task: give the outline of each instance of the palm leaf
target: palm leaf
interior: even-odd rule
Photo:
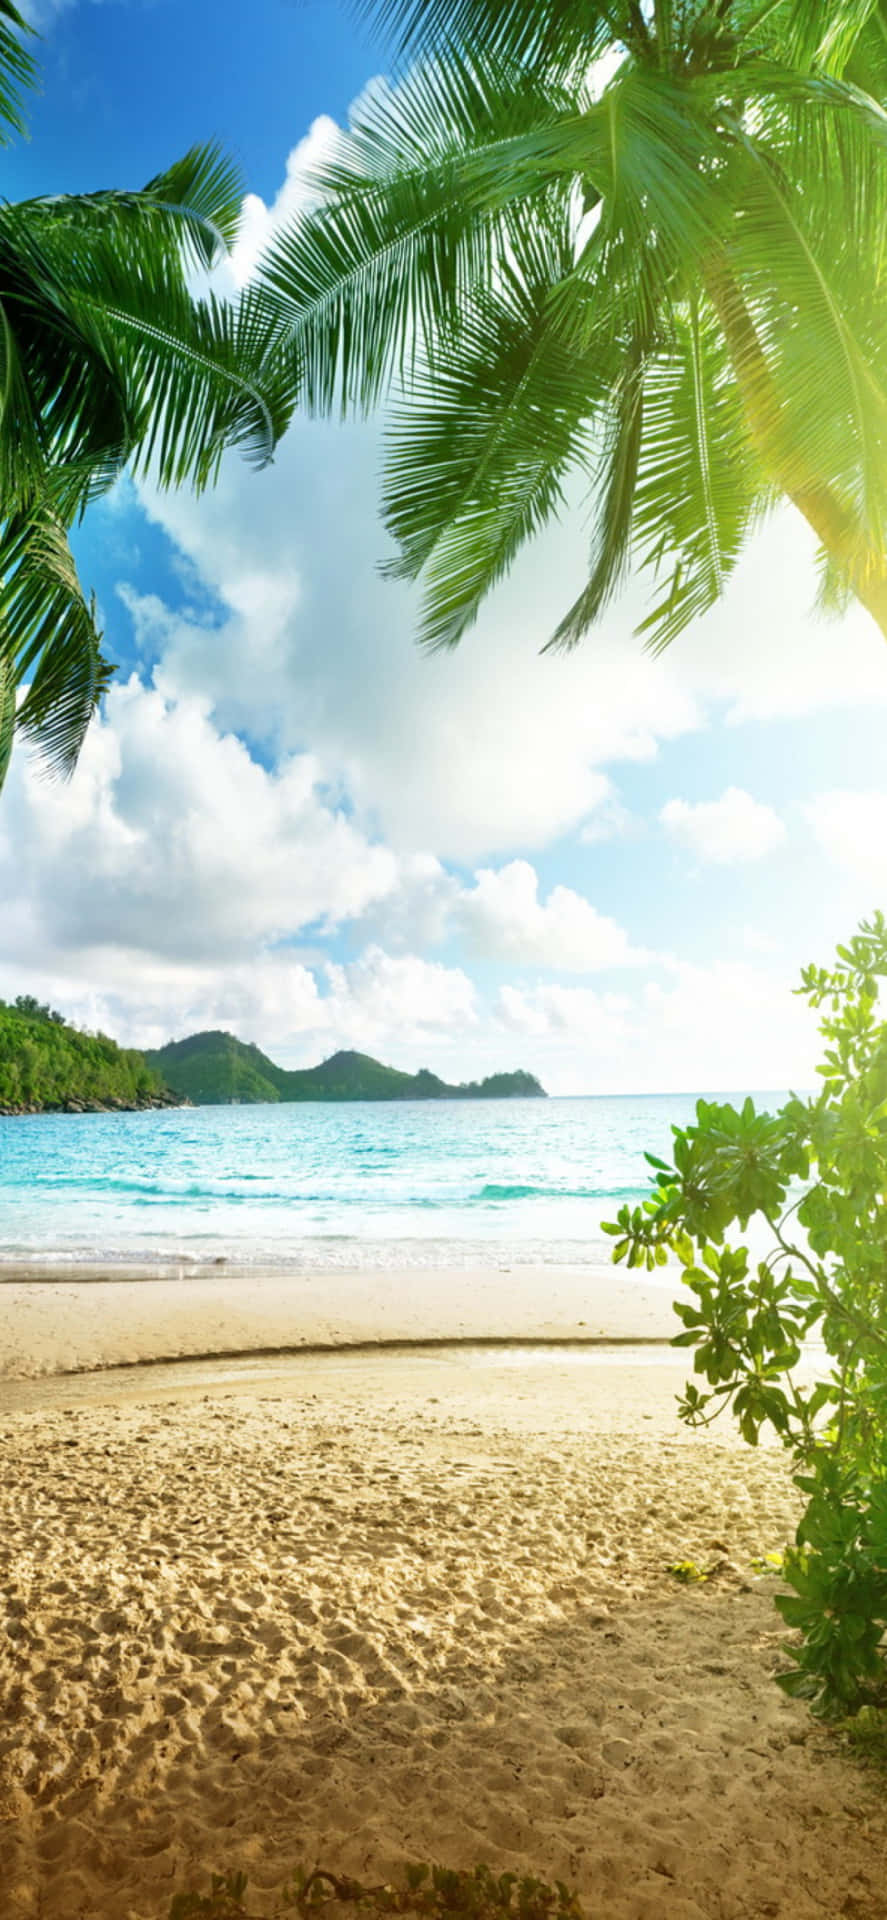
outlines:
[[[733,29],[741,41],[748,41],[778,50],[785,60],[801,72],[816,68],[822,72],[842,73],[852,59],[861,41],[882,13],[884,0],[811,0],[740,0],[731,8]]]
[[[0,783],[8,767],[13,727],[30,738],[51,771],[67,776],[73,770],[89,722],[113,670],[103,657],[93,609],[85,602],[64,530],[49,508],[35,509],[29,514],[9,517],[0,530]]]
[[[754,319],[757,348],[763,353],[779,407],[772,424],[773,452],[788,490],[826,483],[859,525],[861,538],[883,547],[887,518],[887,371],[874,310],[877,284],[870,267],[883,245],[881,208],[846,192],[843,165],[828,167],[828,150],[819,143],[815,176],[787,181],[760,154],[746,184],[742,209],[733,226],[728,253],[730,265]],[[867,263],[861,280],[860,257]]]
[[[422,571],[427,585],[421,638],[433,647],[455,645],[475,619],[483,597],[502,575],[522,543],[541,528],[563,503],[565,475],[591,461],[590,420],[605,391],[605,367],[590,360],[580,379],[571,343],[551,311],[550,286],[570,260],[570,234],[562,233],[526,233],[495,290],[482,293],[458,333],[411,382],[409,403],[394,410],[385,475],[386,520],[402,549],[393,571],[414,579]]]
[[[546,199],[554,211],[572,195],[578,155],[604,143],[601,115],[589,125],[584,99],[481,62],[454,60],[420,68],[397,89],[382,88],[361,107],[333,159],[313,177],[321,206],[278,237],[260,265],[270,305],[288,329],[300,368],[302,398],[323,411],[339,402],[369,410],[392,378],[403,377],[415,352],[433,359],[437,340],[469,307],[475,286],[493,280],[510,249],[515,207]]]
[[[59,476],[80,462],[98,478],[103,471],[109,478],[126,458],[130,441],[130,421],[120,380],[92,331],[85,332],[72,313],[70,292],[83,246],[58,246],[60,228],[35,232],[18,207],[0,207],[0,260],[2,267],[0,338],[3,380],[0,426],[0,485],[6,506],[43,494],[49,464]],[[78,496],[71,500],[71,513],[77,510]]]
[[[590,579],[549,642],[548,648],[572,647],[581,639],[608,604],[625,577],[630,561],[635,495],[644,428],[644,357],[637,339],[629,342],[624,365],[607,410],[604,454],[599,467]]]
[[[41,222],[64,223],[74,232],[86,227],[90,233],[111,232],[117,244],[131,252],[140,246],[161,244],[181,249],[185,264],[210,269],[235,239],[240,223],[244,189],[239,172],[213,142],[192,148],[180,161],[136,191],[101,191],[87,194],[53,196],[17,203],[17,209],[36,233]]]
[[[17,690],[12,657],[0,647],[0,788],[2,788],[8,769],[14,742],[16,719]]]
[[[578,67],[587,72],[589,64],[609,46],[620,25],[628,26],[632,9],[623,3],[599,4],[599,0],[359,0],[358,11],[375,17],[406,59],[440,49],[485,47],[494,57],[565,78]]]
[[[61,481],[85,472],[89,492],[75,501],[57,498],[64,517],[109,483],[129,457],[142,466],[154,460],[161,484],[208,483],[226,445],[237,446],[252,462],[265,463],[291,414],[295,383],[277,346],[276,324],[254,292],[235,305],[211,297],[195,303],[188,288],[175,238],[165,221],[158,232],[136,215],[128,222],[121,213],[108,228],[101,221],[86,248],[76,222],[46,221],[32,234],[25,209],[0,209],[0,254],[6,254],[10,290],[4,305],[20,350],[33,415],[40,423],[40,447]],[[13,466],[19,452],[12,442]]]
[[[128,279],[115,288],[107,271],[96,296],[78,291],[74,297],[78,314],[88,319],[114,361],[131,396],[136,425],[131,461],[134,472],[151,468],[161,486],[177,486],[189,481],[200,489],[211,482],[226,448],[236,448],[253,466],[269,463],[277,441],[290,419],[295,393],[295,373],[278,349],[277,330],[264,305],[254,293],[246,293],[236,305],[212,297],[193,304],[185,291],[178,295],[160,280],[152,286],[147,275],[138,287]]]
[[[645,380],[644,432],[633,507],[632,540],[637,559],[666,584],[640,629],[657,652],[715,604],[735,567],[751,524],[770,499],[767,483],[751,446],[731,365],[711,309],[699,300],[691,304],[666,351],[648,365]]]
[[[24,133],[26,129],[22,111],[22,96],[24,91],[33,87],[36,80],[36,65],[31,55],[23,45],[20,36],[31,31],[26,21],[11,0],[0,0],[0,144],[8,145],[13,135]]]

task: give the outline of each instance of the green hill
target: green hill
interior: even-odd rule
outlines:
[[[147,1064],[143,1053],[121,1048],[105,1035],[84,1033],[67,1024],[60,1014],[29,996],[21,996],[11,1005],[0,1000],[0,1114],[59,1110],[76,1111],[143,1108],[175,1104],[178,1097],[170,1092],[161,1075]]]
[[[266,1102],[544,1097],[544,1090],[532,1074],[521,1071],[492,1075],[482,1081],[452,1086],[425,1069],[413,1075],[388,1067],[357,1051],[340,1051],[314,1069],[288,1070],[278,1067],[255,1046],[243,1043],[227,1032],[209,1031],[190,1036],[148,1053],[146,1059],[176,1091],[196,1105]]]

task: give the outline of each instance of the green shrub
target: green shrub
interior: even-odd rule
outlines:
[[[806,1698],[818,1713],[838,1717],[887,1704],[887,1023],[879,1017],[879,982],[887,976],[887,922],[878,913],[839,954],[833,971],[807,967],[800,988],[813,1007],[826,1009],[820,1026],[826,1045],[818,1097],[791,1098],[776,1115],[700,1100],[694,1125],[675,1129],[672,1163],[647,1154],[654,1172],[650,1197],[640,1207],[625,1206],[605,1230],[616,1237],[613,1259],[650,1268],[677,1254],[688,1296],[674,1304],[683,1327],[673,1344],[695,1350],[695,1374],[678,1405],[689,1425],[706,1425],[730,1407],[744,1439],[753,1446],[768,1421],[792,1456],[796,1483],[807,1500],[794,1543],[785,1554],[777,1606],[797,1637],[787,1648],[793,1665],[777,1677],[786,1692]],[[808,1390],[794,1376],[803,1343],[815,1333],[827,1351],[822,1378]],[[756,1217],[767,1224],[773,1243],[763,1260],[726,1236]]]
[[[576,1895],[559,1881],[552,1887],[533,1877],[506,1873],[497,1876],[484,1864],[467,1871],[426,1864],[406,1866],[403,1886],[387,1883],[371,1886],[319,1867],[308,1873],[299,1867],[277,1897],[272,1915],[266,1907],[267,1920],[295,1912],[305,1915],[336,1905],[352,1907],[364,1915],[417,1915],[422,1920],[447,1920],[450,1915],[466,1920],[583,1920]],[[173,1898],[169,1920],[247,1920],[249,1911],[244,1904],[248,1884],[244,1874],[213,1875],[209,1894],[183,1893]]]

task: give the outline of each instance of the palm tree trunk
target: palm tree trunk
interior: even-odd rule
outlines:
[[[721,326],[744,407],[751,438],[767,474],[803,515],[821,544],[846,577],[855,594],[887,639],[887,556],[867,546],[858,524],[820,477],[804,471],[793,448],[784,413],[752,319],[742,294],[724,261],[709,268],[704,284]]]

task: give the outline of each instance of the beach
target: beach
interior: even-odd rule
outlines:
[[[211,1871],[245,1871],[249,1912],[272,1915],[274,1891],[300,1861],[378,1881],[410,1859],[531,1872],[575,1886],[589,1920],[799,1920],[886,1915],[887,1813],[880,1781],[774,1685],[783,1629],[772,1605],[773,1579],[752,1566],[788,1538],[798,1506],[779,1450],[743,1448],[728,1425],[692,1435],[674,1417],[686,1360],[664,1346],[434,1345],[129,1366],[63,1375],[49,1370],[44,1330],[1,1385],[3,1643],[0,1749],[0,1883],[8,1920],[160,1920],[177,1890],[207,1890]],[[684,1586],[669,1568],[691,1560],[710,1577]]]
[[[638,1277],[605,1267],[509,1265],[424,1268],[400,1266],[394,1258],[386,1267],[309,1273],[240,1268],[227,1260],[212,1265],[99,1267],[80,1262],[75,1268],[0,1267],[0,1378],[79,1371],[157,1360],[345,1347],[511,1339],[522,1341],[615,1339],[636,1342],[667,1339],[674,1329],[675,1274]]]

